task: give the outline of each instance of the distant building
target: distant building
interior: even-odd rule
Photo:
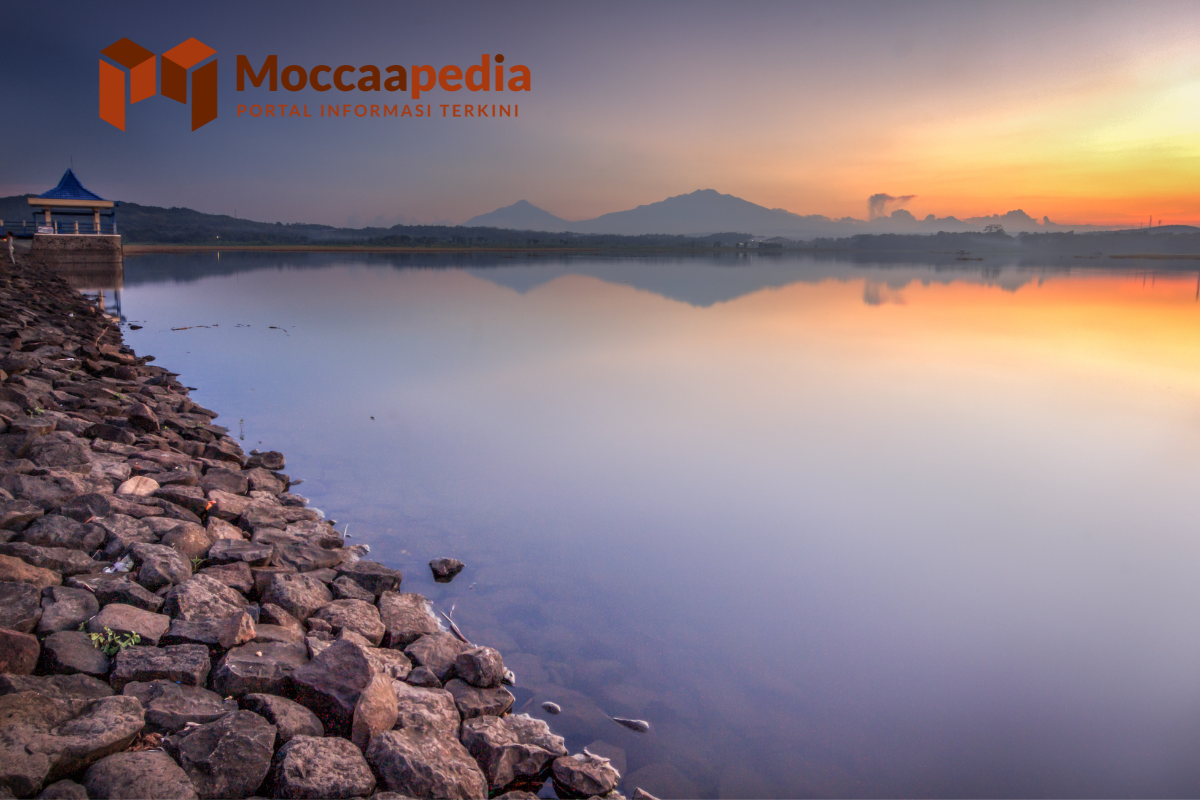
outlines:
[[[115,216],[116,202],[104,199],[82,186],[72,170],[68,168],[55,188],[35,197],[26,198],[30,206],[44,214],[44,219],[35,221],[38,235],[117,235]],[[92,220],[81,222],[80,217],[88,217]]]

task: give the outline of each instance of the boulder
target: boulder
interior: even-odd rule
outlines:
[[[207,554],[209,561],[218,564],[225,564],[241,562],[251,566],[267,566],[275,556],[275,546],[270,544],[258,544],[239,538],[222,538],[214,541]]]
[[[158,537],[144,521],[125,514],[114,514],[107,517],[96,520],[96,524],[105,530],[106,536],[103,546],[103,557],[110,560],[120,559],[135,542],[150,544],[158,542]]]
[[[222,468],[209,468],[203,477],[199,481],[200,488],[206,493],[215,489],[234,495],[244,495],[250,490],[249,479],[243,472]]]
[[[409,674],[405,679],[406,682],[414,686],[439,689],[443,688],[443,684],[432,671],[423,666],[419,666],[412,669]]]
[[[38,506],[23,499],[16,499],[0,505],[0,530],[21,531],[44,514],[44,510]]]
[[[150,544],[136,542],[131,545],[129,551],[140,565],[137,575],[137,582],[152,591],[168,586],[182,583],[190,577],[192,572],[189,560],[173,548],[164,545]]]
[[[236,590],[207,575],[197,574],[180,583],[166,593],[164,607],[164,612],[179,619],[188,620],[206,620],[225,619],[239,612],[248,605],[247,599]]]
[[[254,693],[279,694],[285,693],[291,673],[309,662],[305,646],[280,643],[261,643],[255,642],[231,649],[219,662],[213,676],[213,688],[224,696],[241,696]]]
[[[247,596],[253,589],[254,585],[252,576],[249,566],[242,561],[203,568],[198,574],[208,576]]]
[[[140,637],[139,644],[155,646],[170,627],[170,617],[120,603],[112,603],[103,607],[98,614],[88,621],[87,628],[90,633],[104,633],[106,628],[118,634],[136,633]]]
[[[83,779],[87,792],[91,797],[136,800],[144,798],[148,800],[195,800],[197,794],[190,778],[172,758],[160,749],[143,751],[115,753],[100,760],[87,769]]]
[[[449,583],[464,567],[463,562],[457,559],[449,558],[439,558],[431,561],[429,563],[435,581],[441,583]]]
[[[439,736],[430,731],[407,728],[383,732],[372,740],[366,752],[366,758],[387,790],[416,798],[443,798],[447,800],[465,800],[469,798],[486,798],[488,794],[487,780],[468,752],[456,739]]]
[[[101,678],[107,675],[111,666],[111,659],[96,647],[87,633],[75,630],[63,630],[52,634],[44,640],[41,665],[42,671],[53,674],[67,674],[81,673]]]
[[[404,652],[414,664],[427,667],[443,684],[451,677],[455,662],[459,654],[471,648],[446,631],[423,635],[405,648]]]
[[[21,542],[0,543],[0,554],[17,557],[34,566],[50,570],[65,576],[97,572],[107,565],[95,561],[86,553],[80,550],[57,547],[44,547]]]
[[[195,558],[205,558],[215,540],[208,530],[202,526],[191,522],[182,522],[163,535],[161,543],[176,550],[188,560]]]
[[[321,581],[299,573],[280,573],[272,575],[266,589],[262,594],[261,599],[264,604],[270,603],[278,606],[299,619],[304,620],[311,616],[323,606],[331,602],[333,598],[328,588]]]
[[[93,592],[102,607],[112,604],[121,604],[156,613],[163,607],[163,599],[132,580],[128,574],[120,573],[105,574],[98,573],[84,576],[73,576],[67,580],[67,585],[74,588],[80,588]]]
[[[40,644],[36,636],[26,633],[0,628],[0,673],[7,673],[19,675],[26,675],[31,673],[37,665],[41,652]]]
[[[107,536],[107,532],[101,526],[94,524],[85,524],[62,514],[49,514],[38,519],[28,526],[20,535],[20,540],[30,544],[42,547],[54,547],[78,550],[90,553],[99,548]]]
[[[276,734],[275,727],[258,715],[248,711],[236,710],[213,722],[186,729],[165,739],[164,747],[177,761],[191,780],[200,798],[245,798],[255,793],[270,769]]]
[[[374,595],[363,588],[360,584],[344,575],[335,579],[330,585],[331,592],[336,600],[354,599],[374,603],[376,599]]]
[[[247,478],[249,482],[249,490],[264,491],[278,495],[286,489],[284,482],[267,470],[259,467],[247,469],[242,472]]]
[[[271,624],[255,624],[255,635],[253,641],[258,642],[279,642],[302,646],[305,646],[305,636],[300,630]]]
[[[315,613],[315,617],[329,622],[334,633],[340,633],[343,629],[353,631],[359,634],[376,646],[381,643],[385,630],[377,608],[370,603],[360,600],[346,599],[348,600],[335,600],[323,606]]]
[[[205,686],[211,667],[208,649],[201,645],[177,645],[162,648],[141,646],[128,647],[116,655],[110,683],[114,690],[122,690],[126,684],[134,681],[145,682],[164,679],[190,686]]]
[[[141,705],[135,698],[112,696],[92,700],[49,697],[34,691],[25,691],[0,696],[0,787],[19,797],[31,797],[46,783],[56,781],[85,768],[101,758],[128,746],[142,729],[144,723]]]
[[[237,703],[232,700],[226,700],[216,693],[197,686],[178,684],[172,681],[159,679],[147,682],[132,681],[123,687],[121,694],[138,698],[144,708],[145,720],[150,731],[163,734],[172,734],[184,728],[190,723],[205,724],[216,720],[238,709]]]
[[[37,800],[89,800],[88,790],[84,786],[68,779],[64,779],[50,784],[43,789],[37,796]],[[96,795],[107,797],[119,797],[119,795]]]
[[[210,515],[207,520],[206,527],[214,542],[215,543],[221,540],[246,541],[246,537],[241,529],[217,517]]]
[[[146,434],[157,433],[160,429],[160,423],[156,414],[149,406],[143,403],[134,403],[124,412],[130,426]]]
[[[461,718],[455,705],[453,696],[448,691],[413,686],[405,682],[392,680],[392,689],[396,696],[397,704],[397,719],[394,726],[399,729],[412,729],[427,730],[440,737],[457,738],[460,726]]]
[[[223,619],[203,619],[195,620],[173,619],[169,629],[162,639],[163,644],[168,645],[193,643],[204,645],[218,657],[226,650],[253,641],[256,636],[256,627],[250,615],[244,611],[239,611]]]
[[[81,674],[42,676],[22,676],[6,674],[0,674],[0,695],[22,692],[33,692],[48,698],[83,700],[91,700],[113,696],[114,692],[106,682],[90,676]]]
[[[292,693],[296,700],[314,712],[322,722],[327,734],[346,737],[350,735],[355,708],[362,693],[371,682],[374,672],[372,665],[359,647],[348,641],[339,640],[322,652],[306,665],[295,670],[290,677]]]
[[[452,694],[460,714],[464,720],[484,715],[501,716],[510,710],[515,700],[514,696],[503,687],[489,688],[477,688],[457,678],[445,682],[445,689]]]
[[[371,647],[365,640],[359,643],[361,648],[376,672],[391,679],[404,680],[411,674],[412,666],[411,662],[402,652],[385,648]],[[342,639],[357,635],[349,632],[343,632]]]
[[[259,468],[276,472],[285,468],[285,459],[282,453],[275,451],[269,451],[261,453],[256,451],[252,451],[247,461],[247,467],[251,469]]]
[[[24,582],[0,581],[0,627],[27,633],[33,631],[38,624],[42,613],[41,604],[42,589],[38,586]]]
[[[38,625],[38,633],[48,634],[60,631],[78,630],[79,626],[98,613],[100,606],[94,594],[83,589],[60,586],[52,586],[44,589],[42,599],[43,613]]]
[[[386,592],[397,592],[403,578],[400,571],[389,568],[377,562],[364,560],[360,560],[350,564],[340,565],[337,570],[340,576],[347,578],[361,586],[365,591],[376,597]]]
[[[260,611],[260,622],[275,625],[293,630],[303,635],[304,629],[299,620],[281,607],[271,603],[262,603]]]
[[[11,582],[28,584],[40,589],[50,586],[63,584],[61,574],[45,569],[27,564],[22,560],[12,556],[0,555],[0,582]]]
[[[136,476],[128,479],[118,486],[116,490],[116,494],[124,494],[136,496],[148,496],[154,494],[161,486],[153,479],[147,476]]]
[[[554,786],[560,797],[589,797],[602,795],[615,789],[620,779],[619,773],[606,759],[577,754],[573,756],[564,756],[554,759],[552,766],[552,774]]]
[[[278,742],[285,743],[296,737],[323,737],[325,732],[320,720],[308,709],[296,702],[276,695],[257,693],[244,695],[241,701],[241,707],[263,717],[276,726]]]
[[[505,717],[483,716],[463,721],[460,739],[479,765],[487,778],[492,791],[501,790],[513,784],[535,789],[542,784],[550,771],[553,760],[568,754],[563,738],[552,734],[544,721],[533,719],[525,714]]]
[[[376,673],[360,695],[355,705],[353,713],[350,739],[359,749],[365,749],[374,736],[393,727],[397,719],[398,709],[396,696],[391,687],[392,678]]]
[[[338,738],[324,738],[302,735],[293,738],[281,747],[275,756],[272,771],[273,796],[281,798],[339,798],[368,797],[375,788],[376,780],[360,749],[347,740]]]
[[[428,600],[419,594],[411,593],[399,593],[386,591],[381,594],[377,603],[386,632],[384,643],[388,647],[404,649],[424,635],[438,633],[441,629]]]
[[[454,664],[454,674],[463,681],[473,686],[481,688],[491,688],[499,686],[507,671],[500,653],[495,649],[488,647],[476,647],[460,653],[456,658]]]

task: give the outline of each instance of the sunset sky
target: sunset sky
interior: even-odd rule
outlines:
[[[404,221],[457,223],[523,198],[563,218],[583,219],[707,187],[796,213],[865,218],[870,194],[916,195],[907,207],[913,214],[967,217],[1016,209],[1062,223],[1135,224],[1150,217],[1165,223],[1200,223],[1200,8],[1200,4],[1060,3],[499,3],[189,4],[190,11],[153,3],[73,4],[52,15],[36,4],[16,4],[6,11],[6,42],[0,53],[5,110],[0,132],[0,196],[49,189],[71,160],[85,185],[106,197],[273,221],[363,225]],[[504,97],[521,105],[518,119],[254,119],[236,117],[237,103],[279,103],[414,102],[405,93],[235,91],[235,58],[244,53],[256,66],[270,53],[285,64],[472,65],[485,52],[531,68],[532,91]],[[97,116],[98,51],[125,36],[159,54],[193,36],[217,50],[220,77],[219,119],[192,133],[185,107],[159,95],[131,107],[124,133]],[[464,102],[468,93],[434,90],[421,99],[432,104]],[[497,93],[477,93],[475,102],[501,102]]]

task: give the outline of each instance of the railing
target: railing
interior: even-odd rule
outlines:
[[[78,235],[117,235],[117,227],[115,221],[101,221],[98,226],[93,220],[52,220],[49,224],[42,220],[0,221],[0,238],[9,234],[18,237],[27,238],[37,234]]]

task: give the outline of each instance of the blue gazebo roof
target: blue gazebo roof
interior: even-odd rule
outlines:
[[[83,187],[71,169],[67,169],[58,184],[54,189],[37,196],[43,199],[78,200],[93,201],[103,201],[104,199]]]

